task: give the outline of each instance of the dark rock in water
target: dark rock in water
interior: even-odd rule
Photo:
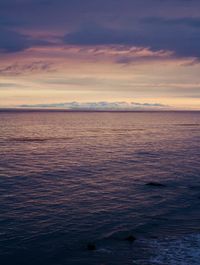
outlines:
[[[95,243],[88,243],[87,246],[87,250],[92,251],[96,250],[96,246]]]
[[[146,183],[147,186],[158,187],[166,187],[166,185],[161,183],[155,182],[150,182]]]
[[[125,240],[130,242],[134,242],[136,239],[134,236],[130,235],[129,236],[125,238]]]

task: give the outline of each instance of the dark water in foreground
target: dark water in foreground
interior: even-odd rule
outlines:
[[[130,113],[105,113],[23,112],[19,113],[9,112],[0,112],[0,264],[41,264],[45,265],[58,264],[76,265],[149,264],[199,264],[200,254],[200,112],[175,112],[153,113],[144,112]],[[167,185],[164,187],[155,187],[145,185],[149,181],[155,181]],[[97,251],[88,251],[86,247],[88,242],[96,242]],[[131,244],[123,239],[132,234],[138,239]]]

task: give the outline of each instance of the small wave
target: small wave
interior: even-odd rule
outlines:
[[[38,143],[42,142],[51,141],[64,140],[68,140],[72,139],[70,137],[58,138],[55,137],[54,139],[54,137],[50,138],[31,138],[26,137],[22,138],[10,138],[9,141],[18,142],[37,142],[35,143],[40,142]]]
[[[155,152],[150,152],[140,151],[136,153],[136,155],[142,157],[140,156],[149,157],[155,158],[153,157],[159,157],[160,154]]]
[[[176,124],[176,126],[190,127],[196,126],[200,126],[200,124],[196,124],[195,123],[191,124]]]
[[[10,141],[17,142],[44,142],[49,140],[50,139],[44,138],[45,139],[41,138],[11,138]]]

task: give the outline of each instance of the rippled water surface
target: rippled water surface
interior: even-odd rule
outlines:
[[[2,264],[70,264],[104,265],[121,264],[166,264],[167,257],[163,252],[169,245],[168,254],[175,241],[180,243],[184,252],[188,251],[192,253],[193,246],[200,245],[199,235],[200,229],[200,112],[137,112],[133,113],[63,112],[12,112],[0,111],[0,252]],[[88,242],[95,242],[97,251],[87,251]],[[138,239],[132,243],[123,239],[132,234]],[[164,186],[157,186],[145,185],[150,182],[158,182]],[[197,264],[195,258],[184,263],[175,264]],[[156,254],[152,249],[156,247],[160,251]],[[182,255],[184,262],[189,254]],[[172,250],[171,256],[176,255]]]

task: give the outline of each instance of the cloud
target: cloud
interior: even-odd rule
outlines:
[[[149,17],[151,18],[145,18],[141,23],[144,33],[144,34],[140,41],[141,41],[147,44],[147,42],[152,49],[166,49],[174,51],[177,56],[188,57],[193,57],[200,58],[200,52],[199,48],[200,44],[200,17],[193,18],[191,17],[172,18]]]
[[[121,45],[141,47],[145,47],[148,49],[156,52],[161,50],[174,52],[175,56],[188,57],[200,57],[200,52],[199,48],[200,44],[200,19],[186,19],[166,20],[158,18],[149,18],[149,19],[140,21],[140,29],[139,31],[133,27],[133,29],[119,29],[108,27],[103,26],[95,24],[89,24],[82,27],[75,31],[67,33],[62,39],[65,44],[71,44],[80,46],[97,45]],[[193,26],[195,30],[190,30],[186,28],[188,25]],[[182,26],[180,29],[180,25]]]
[[[89,45],[99,45],[126,44],[131,44],[131,41],[132,37],[127,33],[125,31],[121,32],[120,31],[104,27],[101,26],[96,24],[96,25],[91,23],[91,24],[86,25],[76,31],[68,33],[63,37],[63,41],[67,44]]]
[[[60,103],[50,104],[46,104],[26,105],[21,105],[18,107],[27,108],[60,108],[70,110],[97,110],[101,111],[110,110],[115,111],[119,110],[122,111],[143,110],[143,109],[147,110],[162,109],[166,109],[170,107],[168,106],[157,103],[152,104],[150,103],[141,103],[133,102],[129,103],[125,102],[110,102],[105,101],[101,102],[85,102],[87,103],[75,102]]]
[[[52,63],[43,61],[34,61],[36,62],[22,64],[16,63],[0,68],[0,75],[20,75],[32,73],[38,73],[42,71],[43,72],[49,72],[54,70],[53,65]]]
[[[25,50],[31,47],[40,46],[49,46],[53,44],[47,40],[43,39],[36,39],[29,36],[21,33],[14,30],[7,29],[6,27],[1,27],[0,25],[0,54],[3,53],[9,53],[20,52]]]
[[[48,46],[53,44],[48,41],[47,35],[57,33],[57,38],[67,45],[87,46],[106,45],[124,45],[129,46],[144,47],[154,51],[158,51],[162,50],[174,52],[174,56],[200,58],[200,19],[199,14],[200,2],[196,0],[170,0],[166,1],[156,0],[142,0],[138,1],[126,0],[83,0],[60,0],[56,1],[50,0],[2,0],[0,3],[0,51],[6,53],[18,52],[39,45],[43,45]],[[42,38],[32,38],[31,35],[40,33],[45,32]],[[123,57],[116,60],[120,63],[128,62],[129,58]],[[19,32],[28,32],[28,34],[23,34]]]
[[[123,45],[88,45],[79,46],[75,45],[67,45],[62,49],[55,50],[51,48],[51,55],[53,58],[54,54],[60,58],[60,62],[64,63],[70,60],[71,61],[84,62],[82,63],[89,62],[93,63],[100,62],[110,62],[120,64],[130,64],[141,62],[161,60],[168,60],[173,58],[173,52],[169,51],[161,50],[154,51],[149,48]],[[188,58],[185,62],[192,63],[194,61]]]
[[[7,88],[5,89],[14,88],[19,88],[20,87],[21,88],[23,86],[15,83],[10,83],[6,82],[8,83],[2,83],[1,81],[0,85],[0,89],[4,89]]]
[[[157,25],[170,26],[168,25],[177,26],[187,26],[193,28],[200,28],[200,17],[188,17],[176,18],[172,18],[154,17],[148,17],[150,18],[145,18],[143,21],[149,24]]]
[[[15,31],[2,28],[0,28],[0,52],[16,52],[21,51],[29,47],[30,45],[29,41],[25,35],[15,32]]]
[[[82,46],[87,45],[125,45],[145,47],[154,50],[168,50],[173,51],[179,56],[189,56],[200,57],[200,53],[199,49],[200,43],[200,19],[199,14],[200,2],[196,0],[170,0],[166,1],[156,0],[108,0],[83,0],[60,0],[56,1],[52,0],[1,0],[0,3],[0,50],[4,52],[17,52],[38,45],[51,45],[45,37],[37,40],[30,37],[32,33],[47,32],[51,34],[56,31],[65,44],[74,44]],[[30,35],[21,34],[20,32],[26,32]]]

